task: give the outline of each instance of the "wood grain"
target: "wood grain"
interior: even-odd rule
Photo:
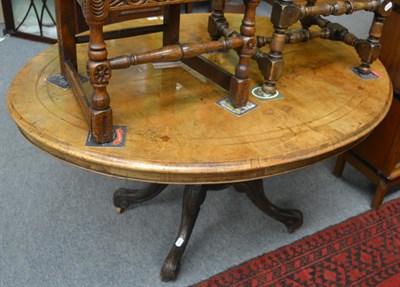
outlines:
[[[392,80],[394,89],[398,93],[400,93],[400,69],[397,67],[400,67],[400,24],[400,11],[394,11],[391,15],[386,21],[382,36],[382,47],[380,57],[380,59],[386,68]],[[400,7],[400,3],[396,5]]]
[[[16,77],[9,91],[8,106],[11,115],[24,135],[36,146],[56,157],[77,166],[104,174],[125,178],[164,183],[210,183],[233,182],[255,179],[296,169],[332,156],[349,148],[368,134],[385,117],[391,102],[392,89],[387,73],[380,62],[375,62],[371,67],[383,77],[375,80],[361,80],[348,69],[359,64],[359,59],[353,48],[342,43],[316,40],[311,43],[288,45],[285,51],[285,71],[277,86],[286,98],[263,103],[250,96],[260,107],[241,117],[237,117],[217,106],[215,102],[227,96],[227,92],[204,78],[182,68],[156,69],[148,63],[122,71],[115,71],[108,89],[113,103],[114,125],[129,126],[125,148],[98,148],[86,147],[87,127],[85,119],[71,91],[65,91],[45,82],[45,78],[59,72],[57,47],[53,46],[30,61]],[[108,41],[109,57],[139,52],[161,47],[161,34],[151,34],[133,38]],[[182,15],[181,42],[207,41],[207,16],[203,14]],[[237,54],[232,51],[226,54],[209,54],[208,58],[232,72],[237,62]],[[273,30],[267,18],[257,18],[257,34],[270,35]],[[256,63],[252,63],[250,71],[251,87],[263,84],[263,78],[257,70]],[[78,46],[78,61],[80,70],[84,71],[86,55],[86,45]],[[239,30],[241,16],[228,14],[227,18],[234,29]],[[148,18],[117,25],[145,24]],[[86,82],[85,89],[91,88]]]

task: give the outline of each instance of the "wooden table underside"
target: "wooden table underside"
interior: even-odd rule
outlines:
[[[156,69],[150,63],[121,71],[114,71],[109,87],[114,114],[114,125],[128,126],[125,148],[86,147],[87,127],[84,117],[71,91],[61,89],[45,82],[46,78],[59,72],[57,47],[51,47],[28,63],[15,79],[9,91],[8,104],[9,111],[24,135],[35,145],[59,159],[88,170],[118,177],[153,182],[142,191],[118,190],[114,196],[115,205],[125,209],[127,204],[148,200],[160,193],[169,183],[188,184],[185,189],[182,219],[177,238],[162,268],[162,280],[174,279],[179,268],[180,261],[207,190],[221,189],[231,182],[236,190],[246,193],[257,207],[267,214],[284,223],[290,232],[302,225],[302,214],[297,210],[285,210],[271,204],[264,194],[261,178],[300,168],[342,152],[361,140],[383,119],[390,105],[392,92],[389,78],[379,61],[371,66],[382,78],[363,81],[350,71],[350,67],[359,65],[359,60],[353,48],[337,42],[317,40],[311,42],[287,46],[284,55],[286,63],[283,77],[278,83],[278,89],[285,97],[279,100],[262,102],[250,97],[259,107],[239,118],[218,106],[216,102],[227,96],[227,92],[187,67]],[[160,34],[151,34],[134,38],[107,41],[109,57],[154,49],[161,46]],[[207,41],[207,16],[199,14],[182,16],[181,42]],[[232,73],[238,57],[233,50],[227,53],[216,53],[205,55],[209,59]],[[259,17],[257,21],[257,31],[264,36],[273,32],[267,18]],[[264,80],[253,62],[250,73],[253,87],[261,85]],[[80,71],[85,71],[86,47],[82,44],[78,49]],[[232,27],[238,31],[242,15],[226,15]],[[156,20],[143,19],[116,25],[153,25]],[[88,93],[91,87],[87,82],[84,87]]]

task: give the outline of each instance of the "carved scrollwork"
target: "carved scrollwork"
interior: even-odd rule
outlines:
[[[127,0],[127,2],[132,4],[132,5],[145,3],[147,1],[145,0]]]
[[[136,5],[143,4],[147,2],[147,0],[112,0],[110,1],[110,5],[111,9],[113,7],[129,5]]]
[[[161,5],[178,4],[184,2],[181,0],[110,0],[110,10],[121,10],[136,7],[158,6]]]
[[[97,17],[102,17],[104,13],[105,9],[105,1],[103,0],[90,0],[90,7],[92,15],[96,16]]]

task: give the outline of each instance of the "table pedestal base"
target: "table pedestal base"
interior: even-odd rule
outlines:
[[[285,209],[275,206],[269,201],[264,192],[263,183],[262,179],[250,181],[230,184],[215,184],[193,185],[186,185],[183,198],[181,222],[176,239],[162,267],[160,276],[162,281],[169,281],[175,279],[180,267],[180,261],[190,237],[202,204],[206,197],[207,190],[221,190],[233,185],[236,191],[245,193],[258,208],[266,214],[274,219],[283,223],[290,234],[301,226],[303,222],[303,217],[301,211],[294,209]],[[164,184],[154,184],[154,183],[141,190],[118,189],[114,194],[113,199],[114,204],[118,213],[122,212],[130,205],[150,200],[162,192],[168,186]]]

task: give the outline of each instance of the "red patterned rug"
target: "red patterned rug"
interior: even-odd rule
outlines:
[[[286,287],[318,287],[322,286],[337,287],[361,286],[370,287],[400,287],[400,198],[385,204],[376,210],[372,210],[300,240],[294,243],[241,264],[196,285],[197,287],[212,286],[263,286]]]

